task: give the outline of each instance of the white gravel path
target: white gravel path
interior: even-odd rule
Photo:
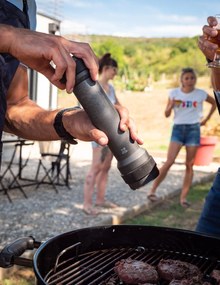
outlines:
[[[85,175],[90,165],[91,159],[91,152],[90,143],[81,143],[73,148],[71,159],[71,168],[72,178],[70,181],[71,190],[61,186],[58,187],[60,193],[56,193],[50,185],[44,184],[37,190],[33,186],[24,189],[28,196],[27,200],[17,189],[9,191],[14,203],[10,203],[4,194],[0,191],[0,247],[4,246],[5,244],[18,238],[31,235],[38,241],[44,241],[53,236],[72,230],[91,226],[122,223],[126,219],[134,216],[154,206],[146,198],[150,185],[149,184],[136,191],[131,190],[124,182],[120,175],[114,159],[109,175],[109,180],[106,198],[121,206],[113,210],[103,210],[103,213],[95,217],[88,216],[82,211],[83,193],[83,186]],[[182,162],[174,165],[164,181],[158,189],[158,193],[162,200],[169,195],[177,195],[180,191],[184,168]],[[195,167],[194,183],[212,179],[213,175],[217,170],[218,164],[213,163],[209,166]],[[33,175],[36,170],[37,159],[33,156],[25,170],[25,175]],[[162,162],[160,158],[154,157],[159,167]]]

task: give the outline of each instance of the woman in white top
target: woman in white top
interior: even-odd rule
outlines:
[[[184,207],[189,207],[190,205],[186,198],[192,182],[193,176],[193,166],[196,153],[200,143],[200,126],[205,125],[213,113],[216,107],[214,98],[209,95],[204,91],[195,87],[196,83],[196,74],[192,68],[183,68],[180,79],[181,83],[181,87],[172,90],[170,93],[167,105],[165,111],[165,116],[169,117],[174,109],[174,123],[166,161],[160,169],[160,173],[154,182],[152,187],[148,195],[148,199],[155,202],[158,198],[155,193],[157,188],[166,176],[168,171],[173,164],[181,148],[185,145],[186,151],[186,155],[185,166],[186,166],[182,189],[180,196],[180,205]],[[206,117],[201,120],[202,109],[204,100],[212,105]]]
[[[86,214],[91,215],[96,215],[100,212],[96,207],[114,208],[117,205],[105,199],[106,188],[107,184],[108,174],[113,156],[108,146],[103,147],[96,143],[97,142],[92,142],[92,151],[93,149],[92,163],[89,171],[86,176],[84,187],[84,202],[83,209]],[[107,53],[99,60],[99,82],[105,91],[112,104],[116,105],[120,105],[120,104],[115,94],[115,90],[113,86],[108,81],[113,80],[117,72],[117,63],[112,57],[111,59],[111,54]],[[94,208],[92,201],[95,185],[97,189],[96,196],[96,203]]]

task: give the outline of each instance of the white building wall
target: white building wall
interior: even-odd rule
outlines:
[[[53,109],[57,108],[57,101],[58,91],[56,87],[50,83],[48,79],[44,76],[42,74],[38,73],[37,77],[36,100],[37,104],[46,109]],[[49,30],[50,26],[51,28],[50,24],[54,24],[52,28],[57,28],[58,32],[59,30],[59,26],[60,22],[55,19],[52,18],[42,14],[37,13],[37,25],[36,30],[40,32],[47,33],[54,33]]]

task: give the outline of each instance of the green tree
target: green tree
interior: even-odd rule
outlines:
[[[192,67],[197,71],[198,75],[204,75],[209,73],[204,57],[197,45],[197,37],[187,38],[154,38],[150,39],[142,38],[127,38],[108,36],[102,36],[92,35],[90,38],[90,43],[96,54],[99,57],[108,52],[112,54],[112,57],[118,61],[119,67],[119,72],[115,83],[125,88],[133,90],[143,90],[146,85],[148,76],[151,75],[155,80],[159,80],[165,74],[167,78],[172,78],[179,73],[183,67]]]

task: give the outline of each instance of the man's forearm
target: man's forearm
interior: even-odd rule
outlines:
[[[220,69],[216,68],[212,68],[211,72],[211,76],[212,86],[214,90],[220,90]]]
[[[15,134],[20,137],[33,140],[55,140],[60,139],[55,130],[53,126],[54,119],[57,111],[48,111],[41,108],[31,101],[28,103],[11,106],[8,106],[4,130]]]
[[[15,36],[14,30],[15,32],[15,28],[9,25],[6,25],[0,24],[0,53],[9,53],[9,51],[13,41],[13,37]]]

